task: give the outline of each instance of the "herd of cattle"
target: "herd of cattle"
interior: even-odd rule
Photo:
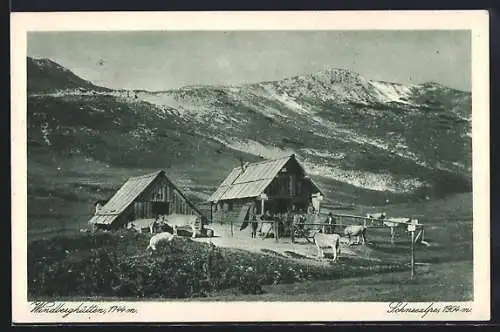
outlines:
[[[363,225],[345,225],[342,232],[335,232],[338,225],[334,216],[330,213],[323,223],[313,223],[314,227],[305,228],[306,224],[303,218],[294,219],[294,223],[297,222],[295,231],[301,229],[303,230],[302,235],[306,237],[311,238],[318,251],[318,257],[324,258],[324,248],[331,248],[333,252],[333,261],[336,261],[341,252],[340,247],[341,242],[344,238],[349,246],[356,244],[366,245],[367,242],[366,235],[368,228],[375,227],[386,227],[390,228],[391,240],[391,244],[394,244],[394,239],[398,231],[407,227],[410,223],[418,224],[418,220],[411,218],[387,218],[385,213],[380,213],[368,214],[361,220],[364,220]],[[196,237],[199,232],[199,228],[194,226],[198,223],[195,216],[178,216],[163,216],[155,220],[144,225],[138,226],[139,222],[127,224],[127,229],[139,230],[145,227],[149,232],[153,234],[146,249],[154,253],[160,243],[170,244],[173,239],[179,236],[177,231],[189,228],[192,234],[191,237]],[[253,220],[246,225],[251,224],[252,229],[251,236],[256,237],[258,232],[262,235],[273,230],[273,226],[272,222],[259,222]],[[428,246],[422,237],[415,239]],[[353,237],[357,238],[355,242],[350,242]],[[209,241],[210,246],[215,247],[212,241]],[[213,230],[208,236],[210,238],[213,234]],[[242,225],[241,230],[247,227]],[[265,218],[269,221],[273,218]],[[381,226],[374,226],[377,224]]]
[[[335,261],[340,253],[340,242],[344,237],[347,241],[347,245],[359,244],[366,245],[367,242],[366,237],[367,229],[374,227],[386,227],[390,229],[390,242],[394,245],[394,240],[401,230],[406,229],[409,224],[418,224],[418,220],[414,218],[387,218],[386,213],[372,213],[358,218],[364,221],[362,225],[350,225],[344,226],[343,230],[339,232],[335,232],[337,224],[334,216],[330,212],[324,222],[318,222],[319,215],[314,216],[312,223],[308,224],[304,215],[297,214],[291,217],[293,222],[284,229],[291,228],[289,232],[293,232],[298,237],[302,236],[313,239],[314,243],[318,250],[318,257],[324,258],[324,253],[323,248],[332,248],[333,252],[333,260]],[[278,222],[279,227],[283,225],[283,218],[264,215],[259,222],[255,217],[252,221],[247,221],[242,224],[240,231],[251,225],[251,238],[257,237],[257,233],[264,237],[268,234],[277,230],[281,234],[280,227],[276,228],[272,221]],[[417,240],[426,245],[428,244],[422,239],[422,233],[417,233]],[[353,237],[357,238],[355,242],[350,241]]]
[[[381,223],[383,227],[390,227],[391,237],[391,244],[394,244],[394,239],[399,230],[406,229],[410,223],[411,224],[418,225],[418,220],[413,218],[386,218],[386,213],[377,213],[375,214],[366,214],[365,219],[370,220],[371,224],[377,223]],[[340,254],[340,248],[341,234],[332,232],[334,234],[323,234],[320,230],[316,230],[313,236],[314,242],[318,250],[318,256],[322,258],[324,257],[323,248],[332,248],[333,252],[333,260],[335,261]],[[363,225],[349,225],[345,227],[342,235],[348,237],[348,244],[352,246],[351,237],[354,236],[358,238],[355,244],[359,244],[359,239],[362,238],[362,244],[366,245],[366,233],[369,226]],[[414,241],[424,245],[429,246],[429,243],[423,240],[423,228],[421,228]]]

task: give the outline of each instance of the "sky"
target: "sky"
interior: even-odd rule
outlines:
[[[71,70],[79,76],[96,84],[111,88],[140,89],[156,91],[174,89],[189,85],[235,85],[264,81],[279,80],[287,77],[315,72],[327,66],[347,69],[360,74],[365,78],[407,84],[417,84],[432,81],[454,88],[467,91],[471,91],[471,34],[467,31],[369,31],[163,31],[67,32],[29,32],[27,56],[38,58],[48,58]]]

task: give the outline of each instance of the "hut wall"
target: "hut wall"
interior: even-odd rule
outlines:
[[[174,186],[172,186],[168,180],[164,178],[161,178],[144,192],[135,202],[147,202],[147,206],[151,205],[151,209],[146,211],[152,212],[150,217],[154,217],[158,214],[175,214],[196,215],[200,215],[197,211],[190,206],[190,205]]]
[[[223,201],[221,201],[216,204],[214,203],[212,207],[212,221],[215,223],[220,223],[227,224],[231,223],[231,219],[235,224],[241,221],[237,220],[240,214],[241,210],[245,204],[256,201],[252,198],[247,199],[238,199]]]

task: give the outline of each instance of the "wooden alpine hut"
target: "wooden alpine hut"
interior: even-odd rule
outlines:
[[[111,230],[126,227],[127,223],[136,222],[143,225],[145,221],[154,220],[160,215],[164,216],[175,215],[191,215],[196,216],[201,228],[206,220],[204,216],[197,208],[167,177],[163,169],[152,173],[129,178],[115,194],[112,198],[96,211],[94,216],[88,222],[95,228]]]
[[[294,211],[307,211],[313,207],[319,213],[320,202],[323,198],[323,193],[307,174],[303,166],[299,163],[294,154],[277,159],[266,160],[253,163],[247,163],[233,169],[208,200],[211,205],[211,218],[213,222],[223,223],[228,222],[242,222],[248,218],[249,213],[261,215],[268,211],[273,214]]]

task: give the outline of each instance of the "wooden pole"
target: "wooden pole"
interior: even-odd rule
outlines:
[[[292,214],[291,229],[291,239],[292,243],[295,243],[294,230],[295,230],[294,223],[294,217]]]
[[[415,248],[414,244],[415,240],[415,232],[413,229],[411,232],[411,280],[413,280],[415,276]]]
[[[274,226],[275,238],[276,244],[278,241],[278,227],[279,229],[278,225],[279,221],[276,217],[274,221]]]
[[[233,220],[231,216],[230,220],[231,230],[231,237],[235,236],[234,235],[233,230]]]

